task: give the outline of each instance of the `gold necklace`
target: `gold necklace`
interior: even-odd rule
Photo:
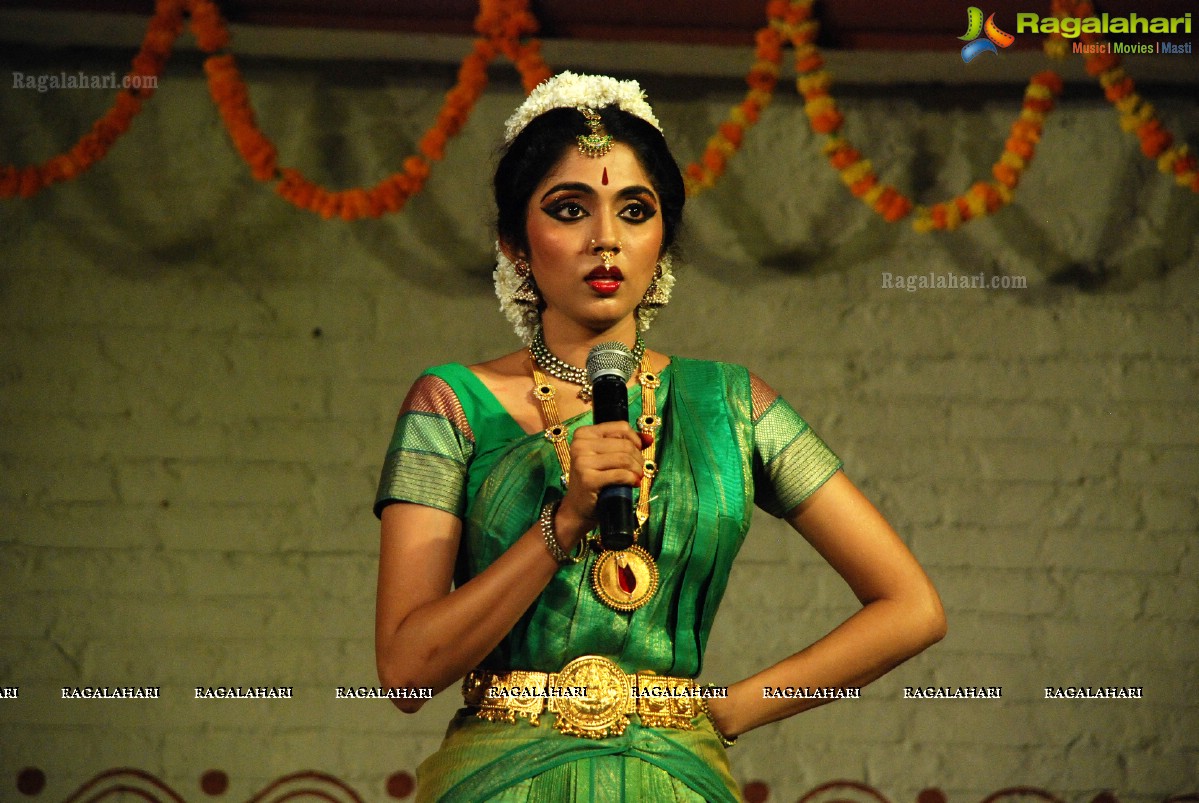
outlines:
[[[632,612],[646,604],[656,592],[659,582],[659,571],[653,558],[637,541],[649,516],[650,489],[658,468],[655,459],[657,441],[656,433],[661,424],[656,409],[656,391],[662,382],[655,372],[643,354],[636,379],[642,388],[642,414],[637,421],[637,430],[655,437],[642,451],[644,472],[640,484],[633,544],[624,550],[604,550],[600,548],[590,574],[593,591],[603,604],[621,612]],[[562,469],[561,479],[564,489],[568,485],[570,469],[570,455],[566,428],[561,422],[555,399],[556,391],[539,368],[537,362],[533,360],[534,394],[539,403],[545,428],[544,437],[552,443]],[[599,542],[589,533],[586,539],[594,547]]]

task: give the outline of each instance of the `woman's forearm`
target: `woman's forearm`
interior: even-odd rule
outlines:
[[[787,516],[788,522],[809,541],[847,583],[863,607],[813,645],[730,687],[728,696],[709,705],[716,725],[730,737],[830,701],[828,697],[766,695],[765,688],[861,688],[945,636],[946,622],[939,596],[924,571],[884,518],[841,471],[837,472]]]
[[[447,592],[460,547],[461,521],[442,511],[416,505],[384,509],[376,630],[376,661],[381,682],[390,687],[432,688],[435,693],[454,683],[495,649],[548,584],[559,565],[549,552],[540,521],[536,522],[491,565],[457,589]],[[623,421],[578,427],[571,442],[569,488],[554,510],[552,531],[560,549],[569,554],[594,526],[596,498],[606,485],[633,485],[642,479],[642,439]],[[397,706],[404,710],[417,710],[419,703]]]
[[[782,687],[819,689],[830,688],[861,688],[942,638],[945,632],[945,618],[939,602],[934,595],[928,599],[909,601],[881,599],[869,603],[824,637],[802,651],[731,686],[727,698],[712,701],[710,706],[717,725],[725,735],[731,737],[768,723],[783,719],[830,701],[835,698],[770,696],[764,690]]]
[[[393,628],[377,634],[377,668],[381,682],[389,688],[431,688],[437,693],[458,681],[496,647],[541,593],[559,567],[547,550],[540,524],[536,522],[502,555],[485,570],[460,587],[413,609]],[[581,528],[561,515],[556,518],[561,543],[566,550],[580,538]],[[418,710],[422,702],[411,699],[398,707],[406,711]]]

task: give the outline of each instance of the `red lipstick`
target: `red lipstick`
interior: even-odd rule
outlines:
[[[596,292],[602,295],[612,295],[618,291],[623,280],[623,275],[619,268],[612,266],[608,267],[600,266],[591,271],[585,278],[586,283]]]

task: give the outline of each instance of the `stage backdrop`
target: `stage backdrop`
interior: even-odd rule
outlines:
[[[293,772],[276,790],[320,789],[336,799],[405,799],[418,760],[434,749],[458,700],[451,690],[411,717],[381,701],[337,699],[337,687],[376,686],[371,642],[378,526],[369,509],[396,411],[410,382],[428,364],[478,360],[518,347],[492,295],[489,178],[502,121],[522,97],[512,71],[502,67],[460,138],[404,213],[350,224],[300,212],[251,179],[219,123],[195,58],[179,55],[130,133],[88,175],[27,200],[0,201],[0,687],[0,798],[58,802],[107,769],[138,769],[100,779],[92,791],[123,784],[162,798],[246,800]],[[850,196],[822,155],[787,83],[717,187],[690,203],[676,298],[647,339],[663,352],[744,362],[777,388],[813,423],[927,566],[946,603],[949,637],[861,695],[744,736],[731,758],[752,799],[791,800],[839,778],[842,799],[879,791],[893,801],[974,801],[1009,786],[1030,785],[1079,802],[1106,790],[1129,802],[1195,791],[1199,774],[1199,547],[1199,253],[1199,198],[1159,175],[1092,84],[1069,86],[1011,209],[952,233],[929,236],[883,222]],[[453,68],[414,64],[266,62],[244,61],[256,112],[286,162],[336,187],[370,184],[399,167],[438,111]],[[842,95],[848,134],[866,148],[884,177],[931,203],[987,177],[1020,103],[1017,85],[953,90],[931,86],[853,87]],[[809,546],[765,515],[756,518],[714,633],[703,680],[727,684],[810,643],[854,610],[854,597]],[[111,92],[21,90],[0,85],[1,162],[36,163],[68,147],[112,101]],[[690,161],[742,91],[735,82],[647,76],[644,83],[681,161]],[[123,71],[127,54],[7,52],[3,72]],[[1199,106],[1180,89],[1145,87],[1169,127],[1197,144]],[[197,687],[289,687],[291,699],[197,700]],[[1047,687],[1136,687],[1138,699],[1047,699]],[[159,687],[159,699],[71,700],[77,687]],[[910,699],[908,689],[999,687],[999,699]],[[935,288],[976,275],[1007,289]]]

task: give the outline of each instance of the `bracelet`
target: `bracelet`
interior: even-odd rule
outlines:
[[[714,718],[711,712],[705,697],[701,696],[698,699],[701,710],[710,723],[715,734],[721,743],[726,749],[731,747],[736,744],[738,737],[729,738],[721,731]],[[710,684],[704,688],[711,688]]]
[[[582,558],[582,549],[579,550],[579,555],[573,556],[566,553],[561,547],[556,538],[553,519],[559,505],[559,501],[546,502],[541,511],[540,518],[541,530],[546,547],[549,553],[559,565],[567,565],[579,563]]]

